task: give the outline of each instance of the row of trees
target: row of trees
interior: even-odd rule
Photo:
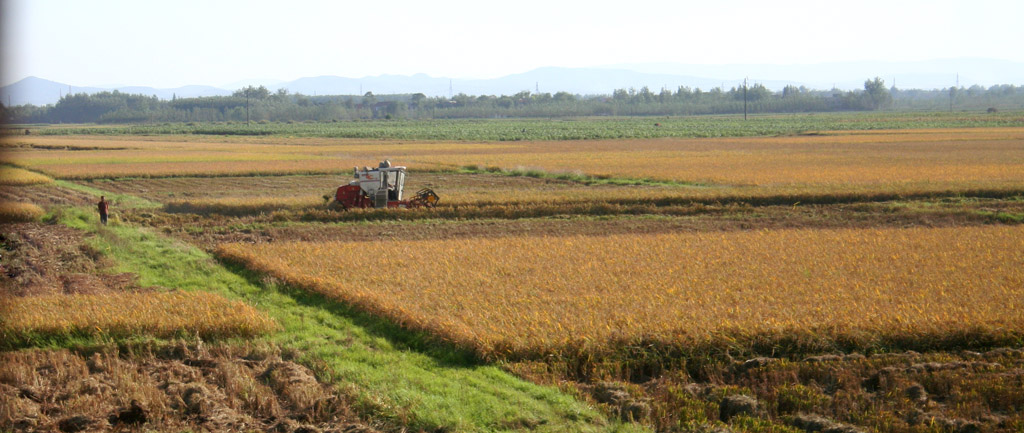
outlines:
[[[886,87],[884,80],[875,78],[865,81],[863,91],[816,90],[793,86],[775,92],[758,83],[726,89],[718,87],[707,90],[682,86],[675,89],[661,89],[656,92],[647,87],[614,90],[610,95],[582,96],[565,92],[549,93],[520,92],[512,95],[456,95],[452,97],[429,97],[421,93],[402,95],[384,95],[312,96],[291,93],[284,88],[273,92],[262,86],[239,89],[229,96],[188,98],[176,98],[166,102],[155,97],[114,92],[65,95],[57,104],[43,107],[32,106],[0,107],[0,119],[8,123],[125,123],[235,121],[321,121],[383,118],[390,119],[605,116],[645,116],[750,113],[771,113],[903,109],[919,110],[1004,108],[1024,109],[1024,87],[1009,85],[931,90],[902,90]]]

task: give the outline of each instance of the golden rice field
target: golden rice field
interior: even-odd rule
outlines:
[[[54,181],[47,176],[27,170],[7,165],[0,165],[0,186],[24,186],[29,185],[50,183]]]
[[[77,179],[132,176],[237,175],[305,173],[346,173],[354,166],[373,165],[382,157],[420,171],[469,166],[536,169],[550,172],[699,183],[735,187],[821,188],[832,189],[851,186],[894,191],[919,189],[1018,188],[1024,181],[1024,128],[951,129],[848,132],[806,136],[695,139],[608,140],[539,142],[463,143],[369,141],[314,138],[271,138],[247,139],[210,137],[179,139],[136,137],[14,137],[2,160],[62,178]],[[77,147],[91,150],[54,150]]]
[[[304,139],[238,139],[234,137],[209,137],[202,141],[195,140],[142,137],[106,137],[86,136],[56,137],[34,136],[2,139],[7,148],[0,160],[42,171],[62,179],[82,179],[124,177],[263,175],[332,173],[351,171],[352,166],[375,165],[383,155],[400,155],[404,157],[424,154],[441,155],[501,149],[503,145],[471,143],[450,143],[354,142],[350,140]],[[435,165],[404,164],[415,168],[434,169]]]
[[[781,186],[812,185],[816,186],[927,183],[950,185],[1013,185],[1024,181],[1024,128],[1008,128],[999,130],[926,131],[885,134],[853,134],[814,136],[594,142],[583,148],[577,143],[565,142],[528,143],[523,151],[465,155],[457,157],[418,157],[418,162],[473,164],[511,169],[519,168],[540,169],[551,172],[579,172],[590,175],[730,185]]]
[[[726,343],[744,344],[759,338],[807,336],[820,342],[855,341],[868,345],[893,341],[938,341],[971,332],[1020,339],[1024,329],[1024,226],[986,226],[980,227],[887,229],[779,230],[628,235],[516,237],[412,241],[344,242],[290,242],[259,244],[223,244],[218,254],[305,288],[386,316],[409,328],[426,330],[489,358],[521,358],[583,350],[607,351],[622,343],[657,342],[675,346]]]
[[[34,221],[39,219],[45,214],[45,210],[39,206],[33,203],[0,200],[0,223],[15,222]]]
[[[159,337],[198,336],[202,338],[233,337],[250,337],[277,330],[276,322],[241,301],[231,301],[213,293],[172,291],[168,292],[120,292],[100,294],[30,296],[26,297],[0,297],[0,333],[6,343],[41,337],[63,335],[94,335],[124,337],[141,334]]]
[[[272,161],[232,161],[210,162],[205,161],[183,162],[129,163],[95,164],[82,164],[74,163],[36,166],[33,167],[60,179],[83,179],[133,177],[213,176],[250,176],[296,174],[318,174],[338,172],[339,164],[346,164],[351,172],[352,161],[346,160]]]

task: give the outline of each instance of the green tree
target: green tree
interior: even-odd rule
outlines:
[[[372,108],[377,102],[376,98],[372,92],[368,91],[363,95],[362,104],[364,108]]]
[[[563,91],[561,91],[556,93],[553,97],[556,102],[572,102],[576,100],[575,96],[573,94]]]
[[[263,86],[255,87],[250,85],[244,88],[235,91],[232,96],[239,97],[247,97],[254,99],[265,99],[269,97],[270,93],[268,89]]]
[[[427,98],[425,94],[421,93],[416,93],[411,96],[411,104],[412,108],[417,109],[421,108],[424,102]]]
[[[871,107],[876,110],[882,108],[891,106],[893,101],[892,95],[886,86],[884,80],[879,77],[872,79],[866,80],[864,84],[865,94]]]
[[[640,91],[637,95],[639,102],[644,103],[650,103],[654,101],[655,97],[653,93],[652,93],[647,86],[643,86]]]

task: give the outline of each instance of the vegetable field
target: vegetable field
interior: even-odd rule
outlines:
[[[545,140],[569,140],[722,137],[788,135],[818,131],[1020,126],[1022,120],[1019,112],[993,113],[962,112],[954,113],[939,112],[921,113],[890,112],[880,113],[824,113],[752,116],[747,122],[738,116],[700,116],[667,118],[623,117],[544,119],[446,120],[369,122],[364,121],[289,123],[188,123],[141,125],[70,125],[40,129],[37,133],[48,135],[141,135],[188,136],[192,135],[261,137],[265,136],[349,138],[369,140],[522,141]]]

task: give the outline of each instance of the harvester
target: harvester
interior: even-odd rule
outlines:
[[[434,207],[439,200],[439,196],[431,189],[427,188],[420,189],[410,198],[404,199],[404,185],[406,177],[406,166],[392,166],[391,161],[385,160],[380,163],[377,168],[364,167],[361,171],[357,166],[353,170],[354,180],[337,188],[333,205],[346,210],[353,208],[403,208]]]

